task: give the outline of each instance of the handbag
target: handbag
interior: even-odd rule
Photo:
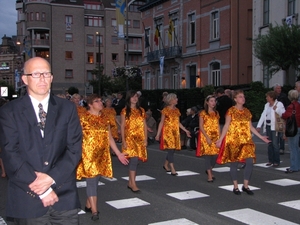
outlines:
[[[296,119],[295,115],[296,113],[295,106],[293,103],[293,109],[292,114],[291,116],[287,118],[286,122],[286,126],[285,135],[287,137],[293,137],[297,134],[298,130],[297,122]]]
[[[281,116],[277,113],[275,111],[275,131],[278,132],[284,132],[285,130],[285,120],[281,118]],[[277,103],[276,104],[277,106]]]

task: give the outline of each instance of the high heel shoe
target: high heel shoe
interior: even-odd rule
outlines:
[[[85,212],[88,213],[92,213],[92,212],[91,208],[89,208],[85,206]]]
[[[247,193],[249,195],[254,195],[254,193],[248,188],[250,187],[246,188],[243,186],[242,189],[242,191]]]
[[[171,172],[171,170],[167,170],[165,166],[163,166],[163,169],[167,172]]]
[[[179,174],[177,173],[171,173],[172,176],[177,176]]]
[[[239,189],[238,188],[234,188],[233,191],[233,193],[237,195],[241,195],[241,193]]]
[[[94,221],[99,220],[99,210],[98,212],[92,213],[91,221],[92,220]]]

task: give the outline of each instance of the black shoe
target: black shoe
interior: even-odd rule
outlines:
[[[237,188],[235,189],[233,189],[233,193],[237,195],[241,195],[241,193],[239,189]]]
[[[91,208],[89,208],[85,207],[85,212],[88,213],[92,213],[92,212]]]
[[[242,189],[242,191],[247,193],[249,195],[254,195],[254,193],[248,188],[250,187],[246,188],[243,186]]]
[[[91,219],[92,220],[94,221],[99,220],[99,212],[95,212],[97,213],[93,213]]]
[[[210,180],[207,180],[207,182],[212,183],[214,182],[214,179]]]
[[[171,172],[171,170],[167,170],[165,166],[163,166],[163,169],[167,172]]]
[[[287,169],[286,169],[285,173],[293,173],[298,171],[294,171],[289,168]]]
[[[126,187],[131,190],[133,193],[139,193],[142,192],[138,189],[139,190],[134,190],[129,186]]]
[[[187,146],[183,145],[182,147],[181,145],[181,149],[187,149]]]
[[[172,176],[177,176],[179,174],[177,173],[171,173]]]

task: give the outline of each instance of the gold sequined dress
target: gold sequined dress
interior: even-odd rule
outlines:
[[[208,144],[206,139],[202,132],[199,130],[198,140],[197,145],[196,156],[209,155],[216,155],[219,153],[219,149],[216,145],[215,142],[219,139],[220,135],[219,130],[219,119],[220,117],[218,113],[214,112],[210,112],[207,114],[203,109],[199,114],[199,115],[203,120],[203,127],[206,133],[209,137],[211,139],[212,143],[211,145]]]
[[[123,146],[122,151],[122,153],[127,154],[129,155],[125,156],[129,158],[133,157],[137,157],[143,162],[147,161],[147,151],[145,143],[146,136],[145,138],[144,120],[146,119],[145,112],[143,108],[141,108],[142,112],[142,115],[139,109],[133,108],[131,108],[131,113],[129,118],[126,118],[126,108],[122,108],[121,115],[124,115],[125,119],[125,127],[124,131],[125,139],[127,146],[126,150]]]
[[[109,177],[113,177],[112,169],[112,165],[110,153],[109,136],[109,131],[108,129],[109,125],[109,121],[107,117],[102,114],[98,116],[90,114],[87,110],[87,112],[80,115],[80,120],[82,128],[83,133],[82,154],[82,158],[77,168],[77,179],[86,178],[92,178],[98,175]]]
[[[82,106],[77,106],[78,117],[79,115],[79,118],[82,113],[86,113],[87,110],[85,110],[87,109]]]
[[[160,112],[165,116],[164,124],[162,128],[160,143],[160,148],[161,150],[170,149],[181,150],[180,135],[179,126],[179,122],[180,112],[178,108],[174,108],[166,107]]]
[[[111,133],[113,138],[115,139],[119,139],[117,123],[116,122],[116,112],[114,108],[103,108],[101,112],[103,114],[107,116],[109,120]]]
[[[228,109],[227,113],[231,118],[231,122],[228,129],[227,133],[223,140],[220,150],[220,153],[217,160],[217,163],[222,164],[229,162],[243,161],[247,158],[255,158],[255,146],[252,137],[250,129],[250,124],[252,116],[250,111],[246,107],[240,110],[233,106]]]

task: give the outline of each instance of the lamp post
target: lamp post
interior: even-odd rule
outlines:
[[[101,85],[100,81],[101,83],[100,76],[101,78],[100,70],[101,62],[101,58],[100,43],[100,32],[96,32],[96,33],[98,36],[98,53],[99,57],[98,62],[98,85],[99,97],[101,97]]]

